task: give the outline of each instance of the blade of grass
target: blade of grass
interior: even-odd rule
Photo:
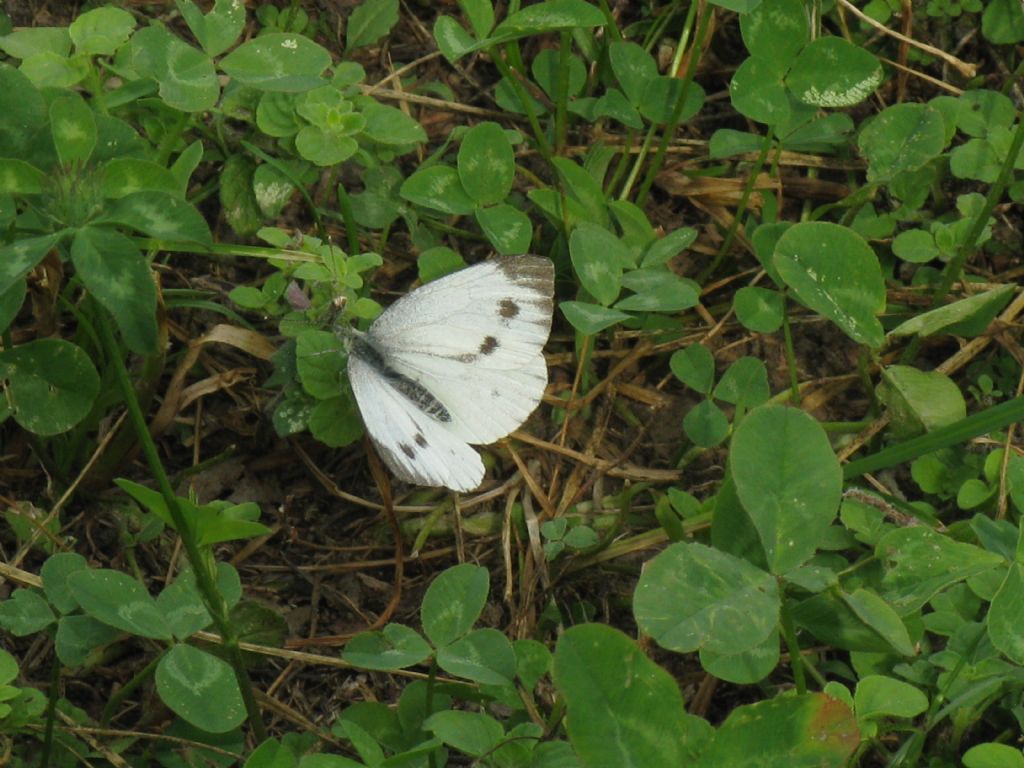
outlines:
[[[963,443],[971,439],[1003,428],[1015,422],[1024,420],[1024,397],[1018,397],[972,415],[956,423],[889,447],[869,456],[850,462],[843,467],[843,479],[851,479],[867,473],[891,467],[944,448]]]

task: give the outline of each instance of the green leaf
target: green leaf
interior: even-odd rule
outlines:
[[[208,546],[229,541],[267,535],[271,533],[270,529],[256,520],[259,514],[259,506],[252,502],[234,505],[224,502],[213,502],[206,505],[198,506],[184,498],[181,502],[184,511],[190,507],[194,508],[195,530],[200,546]]]
[[[9,597],[0,603],[0,626],[13,635],[19,637],[35,634],[53,624],[56,620],[52,610],[43,597],[36,591],[25,588],[18,588]]]
[[[68,431],[88,415],[100,390],[100,378],[87,354],[77,346],[61,339],[39,339],[0,352],[0,380],[7,380],[7,394],[15,421],[25,429],[37,435],[48,436]]]
[[[27,76],[34,86],[43,89],[54,89],[61,90],[70,89],[89,76],[91,70],[88,57],[84,55],[76,55],[69,58],[50,52],[42,52],[31,56],[23,61],[20,71]]]
[[[709,400],[703,400],[687,412],[683,422],[684,433],[697,446],[708,448],[718,445],[728,436],[729,428],[728,418],[716,404]]]
[[[805,7],[799,0],[772,0],[772,3],[761,3],[749,13],[742,14],[739,19],[743,41],[752,58],[773,59],[788,65],[809,40],[810,30]]]
[[[136,26],[134,17],[128,12],[120,8],[106,6],[86,11],[72,21],[67,30],[78,54],[110,56],[116,53],[127,41]]]
[[[129,227],[155,238],[192,242],[204,246],[212,245],[212,236],[205,220],[193,205],[177,197],[156,191],[141,191],[126,196],[113,202],[96,223],[115,223]]]
[[[714,390],[713,395],[716,399],[747,409],[763,404],[769,400],[770,394],[766,366],[759,358],[744,356],[734,361],[725,372]]]
[[[124,573],[107,569],[76,571],[66,579],[71,593],[85,613],[102,622],[116,628],[139,636],[165,640],[171,640],[170,630],[155,601],[141,583]]]
[[[892,607],[875,592],[864,589],[857,589],[852,592],[841,594],[842,599],[861,622],[875,632],[897,653],[907,656],[914,656],[916,651],[906,626]]]
[[[1024,40],[1024,14],[1019,4],[1009,0],[991,0],[984,4],[981,27],[983,37],[989,42],[995,45],[1013,44]],[[969,768],[981,768],[981,764],[976,765],[972,764],[968,765],[965,757],[965,765]],[[1024,765],[1024,761],[1019,761],[1012,765]],[[1009,767],[1010,763],[1000,764]]]
[[[19,665],[17,660],[6,650],[0,649],[0,685],[7,685],[17,677],[19,672]]]
[[[663,237],[653,242],[646,250],[641,260],[641,266],[646,268],[660,266],[665,264],[688,248],[696,241],[698,233],[693,227],[681,227],[674,230]]]
[[[73,668],[85,666],[96,651],[114,642],[121,633],[118,629],[86,615],[77,614],[61,617],[58,623],[55,639],[55,651],[62,664]]]
[[[928,706],[928,698],[918,688],[897,679],[881,675],[866,675],[858,681],[854,697],[856,715],[859,721],[870,719],[888,717],[913,718],[927,710]]]
[[[229,157],[222,165],[219,176],[219,188],[221,208],[230,227],[238,235],[243,237],[255,234],[263,224],[263,215],[256,197],[254,186],[255,163],[245,155],[237,154]]]
[[[259,210],[266,217],[272,219],[280,215],[284,208],[294,195],[296,187],[292,179],[277,168],[267,163],[256,166],[253,173],[252,184],[252,192]]]
[[[468,563],[451,567],[437,576],[426,590],[421,607],[421,618],[425,634],[435,646],[442,647],[466,635],[478,618],[486,602],[489,586],[489,574],[485,568]]]
[[[258,128],[267,135],[280,138],[294,136],[305,124],[298,114],[297,104],[304,99],[305,94],[289,93],[281,93],[271,91],[262,93],[256,108],[256,123]]]
[[[915,334],[925,337],[941,332],[956,333],[960,335],[980,335],[995,316],[1012,298],[1015,288],[1011,285],[1004,285],[988,291],[971,296],[920,314],[901,324],[888,333],[893,336],[901,336]],[[984,326],[978,333],[968,334],[963,333],[963,328],[969,324],[980,320],[977,325]]]
[[[910,263],[926,263],[940,256],[940,252],[935,242],[934,235],[930,232],[918,229],[912,229],[900,233],[893,239],[892,246],[893,253],[899,258]],[[911,322],[918,318],[913,318]]]
[[[787,76],[786,83],[797,99],[806,104],[829,108],[841,108],[855,105],[867,99],[883,80],[883,71],[877,59],[866,48],[858,46],[841,37],[828,36],[815,39],[802,49]]]
[[[460,0],[459,5],[468,19],[475,35],[479,38],[485,38],[493,28],[495,20],[494,9],[491,0]]]
[[[17,195],[28,195],[41,193],[47,181],[47,177],[45,173],[29,163],[22,160],[10,158],[0,158],[0,194]]]
[[[459,178],[466,193],[480,207],[502,202],[511,190],[515,175],[515,160],[512,146],[500,125],[487,121],[473,126],[465,134],[459,149],[457,163]]]
[[[641,46],[633,42],[615,41],[608,46],[608,55],[612,70],[629,102],[635,106],[640,105],[646,85],[659,75],[655,59]]]
[[[417,270],[421,282],[426,283],[434,280],[464,268],[466,264],[462,257],[455,251],[445,246],[436,246],[422,252],[417,260]]]
[[[13,285],[0,295],[0,333],[6,331],[17,316],[24,303],[27,291],[27,286],[24,279],[18,279]]]
[[[156,351],[158,330],[156,321],[157,291],[148,263],[133,241],[113,229],[102,227],[83,227],[76,232],[71,247],[71,259],[79,276],[86,288],[113,316],[129,349],[139,354],[151,354]]]
[[[787,695],[735,708],[715,733],[709,746],[702,753],[699,761],[693,764],[697,768],[754,768],[758,766],[787,766],[807,768],[844,768],[860,741],[861,737],[853,713],[846,704],[823,693],[808,693],[801,695]]]
[[[569,158],[556,157],[551,161],[561,180],[565,193],[570,201],[577,203],[581,218],[580,225],[596,228],[601,228],[608,224],[608,215],[607,200],[599,182],[583,167]],[[622,266],[636,267],[633,258],[627,257]]]
[[[370,139],[386,146],[404,149],[410,145],[421,144],[427,141],[427,134],[421,125],[414,119],[397,108],[382,104],[369,99],[357,99],[356,103],[365,121],[362,134]]]
[[[631,315],[620,311],[587,302],[571,301],[559,302],[559,308],[573,327],[583,335],[592,335],[623,321],[631,319]]]
[[[780,276],[802,303],[831,320],[853,340],[873,348],[879,348],[884,341],[883,330],[876,316],[885,308],[885,285],[877,257],[864,239],[850,229],[828,222],[804,222],[792,226],[783,233],[776,244],[772,261]]]
[[[802,411],[775,405],[765,405],[751,411],[736,428],[732,439],[729,466],[739,498],[757,531],[772,573],[781,574],[803,564],[816,550],[821,537],[836,515],[841,497],[842,472],[825,432],[814,419]]]
[[[722,654],[703,647],[699,653],[700,664],[710,674],[723,680],[741,685],[753,684],[761,681],[771,673],[778,664],[780,656],[780,643],[777,633],[771,633],[759,646],[734,654]]]
[[[704,103],[705,95],[703,88],[697,83],[691,80],[687,85],[677,77],[659,76],[647,82],[639,108],[642,115],[649,120],[658,124],[664,124],[674,120],[683,121],[688,120],[697,114]]]
[[[171,585],[163,589],[156,599],[156,606],[165,619],[168,628],[175,637],[182,640],[207,627],[212,623],[212,619],[198,590],[194,573],[190,569],[180,574]],[[241,583],[237,572],[230,564],[222,562],[217,564],[217,587],[226,604],[231,607],[238,603],[241,596]]]
[[[292,750],[286,745],[273,738],[268,738],[250,753],[244,764],[243,768],[297,768],[298,760]]]
[[[607,306],[616,300],[622,289],[621,281],[623,268],[629,266],[631,261],[628,249],[619,239],[602,227],[585,222],[574,229],[570,237],[569,248],[573,266],[583,288],[601,304]]]
[[[923,104],[913,103],[904,103],[890,106],[877,115],[861,132],[858,143],[861,153],[868,161],[868,181],[878,182],[891,179],[899,173],[916,170],[939,155],[946,145],[944,123],[940,112]]]
[[[1016,664],[1024,664],[1024,637],[1020,629],[1024,620],[1024,569],[1018,561],[1010,565],[1005,578],[992,600],[990,609],[986,617],[986,623],[988,634],[994,646]]]
[[[438,48],[449,63],[454,63],[460,58],[473,50],[477,42],[457,21],[449,16],[442,15],[437,18],[433,31],[434,38]]]
[[[241,641],[273,647],[283,647],[289,632],[288,622],[278,611],[266,604],[244,599],[230,610],[229,619],[235,627]]]
[[[1016,109],[1011,99],[1001,92],[987,89],[965,91],[957,100],[956,126],[963,132],[972,137],[986,137],[995,128],[1010,128],[1016,118]]]
[[[176,0],[177,7],[198,42],[209,56],[218,56],[229,48],[237,41],[243,30],[246,17],[245,6],[233,0],[216,0],[212,10],[204,15],[192,0]]]
[[[140,74],[158,81],[160,98],[170,106],[184,112],[196,112],[212,109],[220,95],[220,87],[215,68],[210,56],[186,43],[161,26],[151,26],[140,30],[132,36],[131,47],[133,64]]]
[[[677,681],[663,669],[654,664],[633,641],[617,630],[605,625],[585,624],[572,627],[563,633],[556,646],[553,673],[555,684],[566,704],[566,727],[574,749],[582,763],[593,768],[617,768],[623,766],[680,766],[692,764],[688,747],[695,739],[701,720],[686,714]]]
[[[475,757],[480,757],[492,751],[500,742],[505,735],[502,725],[490,716],[481,713],[457,710],[448,710],[433,714],[424,721],[422,727],[431,732],[446,744],[462,752]]]
[[[511,685],[516,672],[516,658],[511,644],[504,634],[495,629],[487,628],[473,631],[438,650],[437,659],[438,666],[450,674],[465,678],[481,684],[494,685]]]
[[[327,399],[337,397],[341,391],[340,383],[346,360],[343,343],[335,333],[312,329],[300,333],[296,339],[296,360],[297,372],[304,390],[309,394],[319,399]]]
[[[738,290],[734,296],[734,308],[738,319],[743,326],[752,331],[763,333],[773,333],[781,327],[784,319],[785,303],[783,298],[778,292],[756,286],[744,286]]]
[[[881,537],[876,547],[876,555],[885,567],[881,588],[881,596],[903,617],[917,611],[937,594],[954,584],[972,577],[991,572],[1005,563],[1003,557],[970,544],[954,541],[928,528],[919,526],[892,530]]]
[[[329,447],[343,447],[351,444],[363,436],[363,426],[357,406],[350,393],[345,396],[331,398],[317,402],[310,413],[307,426],[312,436]]]
[[[92,111],[80,96],[73,94],[55,99],[50,105],[51,132],[60,163],[65,167],[84,164],[90,157],[96,144],[97,136],[96,122]]]
[[[492,42],[504,42],[527,36],[531,36],[566,29],[604,26],[606,19],[599,9],[583,0],[548,0],[527,7],[510,15],[495,29],[491,38]]]
[[[2,66],[0,70],[0,113],[5,117],[0,122],[0,146],[7,157],[24,158],[37,137],[36,131],[43,130],[48,118],[48,109],[47,102],[24,73],[10,66]],[[0,39],[0,44],[9,49],[7,44],[13,35],[9,35]],[[66,30],[59,30],[66,38]],[[29,29],[22,32],[42,31]],[[4,263],[4,259],[0,256],[0,264]]]
[[[72,552],[56,553],[48,558],[42,566],[40,573],[46,598],[60,613],[69,613],[78,607],[78,603],[74,598],[67,583],[67,579],[71,574],[88,568],[88,563],[82,555]]]
[[[181,184],[174,174],[166,168],[153,161],[130,157],[119,157],[106,162],[102,169],[102,191],[105,198],[115,199],[140,191],[158,191],[180,197]]]
[[[212,733],[224,733],[238,726],[244,721],[246,713],[236,678],[230,666],[219,658],[189,645],[177,644],[160,659],[155,673],[156,689],[164,703],[175,713],[200,730]]]
[[[891,419],[891,430],[895,437],[902,439],[951,425],[966,418],[966,403],[959,388],[948,376],[937,371],[924,372],[910,366],[892,365],[882,371],[883,380],[877,390],[878,397],[887,408]]]
[[[296,136],[296,148],[303,159],[308,160],[322,167],[326,167],[339,164],[352,157],[358,150],[358,143],[351,137],[338,135],[317,126],[303,126]]]
[[[17,240],[7,245],[0,246],[0,294],[4,294],[29,273],[63,237],[63,233],[55,234]]]
[[[476,209],[474,213],[480,227],[497,252],[504,256],[526,253],[529,249],[533,233],[532,223],[528,215],[518,208],[504,202],[494,206]]]
[[[715,371],[715,365],[713,355],[707,347],[701,344],[692,344],[673,353],[670,359],[670,368],[674,375],[683,383],[698,392],[705,395],[710,394],[714,383]]]
[[[758,648],[778,627],[780,600],[776,581],[770,574],[733,555],[697,543],[681,542],[672,545],[646,564],[634,594],[633,607],[638,626],[663,647],[681,653],[706,648],[718,654],[735,654]],[[677,599],[680,594],[688,595],[685,601]]]
[[[403,182],[400,191],[401,197],[421,206],[449,214],[467,214],[472,212],[475,206],[474,202],[464,189],[456,169],[446,165],[435,165],[416,171]]]
[[[271,33],[251,39],[234,50],[220,62],[221,69],[240,83],[262,91],[301,92],[323,85],[322,74],[331,64],[331,57],[328,51],[308,38],[298,34],[282,33]]]
[[[342,657],[347,662],[363,669],[376,670],[397,670],[417,665],[428,659],[434,651],[427,641],[414,630],[402,624],[390,623],[379,631],[361,633],[352,638],[345,646]]]
[[[742,62],[733,75],[729,85],[730,100],[737,112],[750,119],[768,125],[781,125],[789,121],[792,113],[789,96],[786,90],[783,80],[787,70],[787,61],[773,57],[765,58],[752,56]]]
[[[390,32],[398,20],[398,12],[399,4],[398,0],[364,0],[350,14],[346,27],[346,52],[350,52],[356,48],[373,44]]]
[[[7,53],[12,57],[24,60],[41,53],[52,53],[60,57],[66,58],[71,53],[71,41],[68,28],[60,27],[32,27],[13,31],[0,38],[0,49]]]
[[[676,312],[693,307],[699,302],[699,286],[692,280],[678,276],[665,268],[636,269],[624,274],[621,279],[621,286],[635,292],[615,304],[617,309],[640,312]]]
[[[961,759],[965,768],[1024,768],[1024,756],[1018,748],[1009,745],[998,743],[986,743],[973,746],[964,753]],[[1014,41],[1024,39],[1024,19],[1019,25],[1021,29]],[[986,18],[990,9],[997,4],[998,1],[986,5]],[[1015,8],[1019,11],[1019,7],[1006,3],[1011,8]]]

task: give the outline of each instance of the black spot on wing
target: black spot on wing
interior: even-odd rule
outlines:
[[[451,414],[439,400],[424,386],[419,382],[394,370],[388,363],[381,351],[366,339],[364,335],[353,339],[350,354],[358,357],[381,374],[394,389],[409,400],[422,412],[438,421],[446,423],[452,420]]]
[[[498,340],[493,336],[487,335],[481,344],[479,350],[479,354],[485,355],[489,355],[495,352],[498,348],[500,346]]]
[[[419,447],[424,448],[427,446],[427,441],[425,437],[424,437],[422,433],[417,432],[414,439],[416,443]]]
[[[410,459],[414,459],[416,454],[416,453],[412,446],[404,443],[400,443],[399,446],[403,453]]]
[[[511,319],[520,314],[521,309],[519,305],[514,299],[506,298],[499,303],[499,315],[505,319]]]

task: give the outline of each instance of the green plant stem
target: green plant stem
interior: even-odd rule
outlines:
[[[742,218],[745,213],[755,186],[757,178],[771,148],[774,138],[774,128],[769,126],[757,160],[751,169],[731,223],[722,244],[712,261],[700,274],[697,278],[697,282],[703,285],[711,275],[715,273],[722,261],[731,249]]]
[[[56,708],[59,697],[59,691],[61,664],[55,653],[51,667],[50,686],[48,693],[48,702],[43,744],[40,759],[40,768],[47,768],[50,764],[50,757],[52,752],[56,715]]]
[[[802,653],[796,635],[791,615],[787,604],[783,602],[780,608],[780,621],[783,634],[790,657],[790,664],[793,674],[794,681],[798,694],[804,694],[807,690],[806,679]]]
[[[102,727],[107,727],[116,711],[125,699],[145,681],[152,678],[159,662],[167,652],[165,648],[141,670],[137,673],[122,687],[115,692],[110,698],[103,709],[100,723]]]
[[[198,543],[182,512],[161,461],[138,402],[105,309],[97,305],[96,315],[101,336],[109,362],[114,371],[132,424],[149,466],[184,546],[195,577],[197,586],[207,609],[221,638],[228,660],[234,671],[246,709],[251,728],[257,741],[262,743],[267,736],[240,648],[237,634],[229,618],[226,603],[203,556]]]
[[[569,30],[563,30],[560,34],[559,57],[559,63],[555,88],[555,114],[554,133],[555,153],[561,153],[566,141],[568,121],[567,105],[568,101],[570,59],[572,39]]]
[[[508,63],[497,49],[491,48],[489,52],[496,67],[509,84],[516,95],[531,127],[538,150],[548,164],[552,166],[552,148],[545,135],[533,107],[533,103],[519,79],[513,72]],[[505,54],[511,58],[516,57],[518,52],[513,43],[505,45]]]
[[[784,314],[783,321],[784,345],[790,382],[790,401],[794,404],[800,404],[800,399],[799,383],[797,369],[797,364],[790,325],[788,315]]]
[[[715,6],[707,2],[704,6],[690,50],[691,54],[683,81],[682,91],[673,111],[672,118],[666,126],[654,158],[648,169],[647,174],[638,191],[636,203],[643,206],[656,176],[661,169],[671,141],[674,135],[692,83],[697,66],[697,53],[703,45],[705,36],[710,26],[709,22]],[[685,40],[680,47],[685,47]]]

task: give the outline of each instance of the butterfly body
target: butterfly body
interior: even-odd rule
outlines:
[[[382,313],[365,334],[356,334],[349,339],[348,375],[368,432],[383,459],[399,478],[409,482],[466,491],[479,487],[485,473],[480,455],[471,446],[492,443],[520,426],[540,402],[548,378],[542,350],[550,331],[553,302],[553,266],[549,260],[534,256],[520,256],[484,262],[431,282],[404,296]]]

